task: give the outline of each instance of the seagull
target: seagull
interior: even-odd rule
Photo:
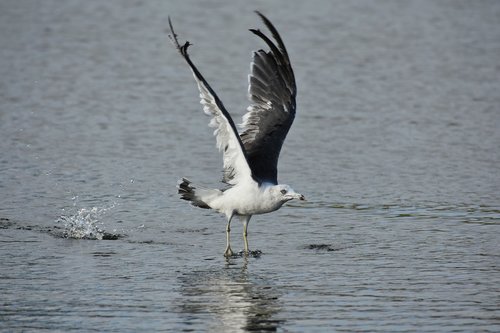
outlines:
[[[250,104],[241,124],[239,132],[232,118],[214,91],[190,59],[187,48],[192,44],[188,41],[181,45],[173,28],[170,18],[168,19],[171,33],[169,37],[176,48],[189,66],[197,83],[204,112],[211,117],[209,126],[215,128],[214,133],[218,149],[223,155],[223,181],[227,186],[223,189],[212,189],[192,184],[188,179],[182,178],[176,186],[181,199],[189,201],[195,207],[210,209],[225,215],[227,220],[225,257],[234,256],[230,243],[231,222],[234,216],[239,217],[243,224],[244,254],[249,255],[247,235],[248,226],[251,216],[276,211],[285,203],[293,199],[305,200],[304,196],[294,191],[289,185],[278,184],[277,175],[278,158],[285,138],[293,122],[296,111],[296,85],[294,75],[286,49],[278,32],[268,18],[256,11],[273,37],[274,41],[258,29],[250,29],[251,32],[261,38],[270,50],[254,50],[251,65],[251,71],[248,77],[249,84],[248,93]]]

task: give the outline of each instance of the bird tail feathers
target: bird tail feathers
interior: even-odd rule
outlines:
[[[204,187],[198,186],[194,186],[187,178],[182,178],[178,183],[177,188],[180,195],[182,199],[190,202],[194,206],[206,209],[212,208],[209,204],[212,200],[221,194],[221,191],[216,189],[209,189]]]

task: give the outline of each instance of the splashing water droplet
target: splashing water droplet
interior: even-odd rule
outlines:
[[[99,219],[106,211],[115,206],[107,208],[103,208],[93,207],[89,209],[87,208],[80,208],[76,214],[69,216],[61,216],[56,222],[64,223],[64,238],[85,239],[102,240],[106,232],[101,228],[102,224]]]

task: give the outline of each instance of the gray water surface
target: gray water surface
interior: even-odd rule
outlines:
[[[0,316],[0,331],[129,332],[149,331],[276,332],[500,332],[500,3],[495,1],[287,1],[280,2],[206,1],[201,4],[185,1],[2,1],[0,2]],[[263,26],[254,12],[258,8],[275,23],[287,46],[296,74],[299,92],[297,117],[282,150],[279,179],[307,197],[307,203],[291,202],[277,212],[252,218],[249,229],[250,247],[261,254],[224,259],[225,219],[215,213],[191,207],[177,197],[175,184],[182,175],[205,186],[219,187],[221,159],[199,102],[197,88],[188,68],[167,40],[167,18],[170,14],[180,38],[192,41],[191,56],[239,124],[246,107],[247,80],[251,51],[265,46],[246,29]],[[233,222],[233,250],[243,250],[242,226]]]

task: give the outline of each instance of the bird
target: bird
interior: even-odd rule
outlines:
[[[296,192],[288,185],[278,183],[277,165],[282,146],[295,117],[297,88],[294,74],[287,51],[280,35],[269,19],[260,12],[256,12],[274,40],[259,29],[248,29],[267,45],[267,50],[261,49],[252,52],[252,58],[248,80],[248,96],[250,103],[238,129],[223,103],[192,61],[187,50],[192,44],[188,41],[181,45],[175,32],[170,17],[168,19],[170,30],[169,38],[191,70],[199,90],[201,103],[205,114],[211,117],[209,126],[215,128],[216,145],[223,156],[223,182],[226,186],[221,189],[214,189],[196,185],[184,177],[178,181],[177,187],[179,198],[188,201],[193,206],[216,211],[226,216],[226,247],[223,256],[230,257],[235,255],[231,247],[230,240],[231,222],[234,217],[239,217],[243,224],[244,255],[250,254],[247,237],[249,221],[253,215],[269,213],[280,209],[282,205],[291,200],[305,200],[304,195]]]

